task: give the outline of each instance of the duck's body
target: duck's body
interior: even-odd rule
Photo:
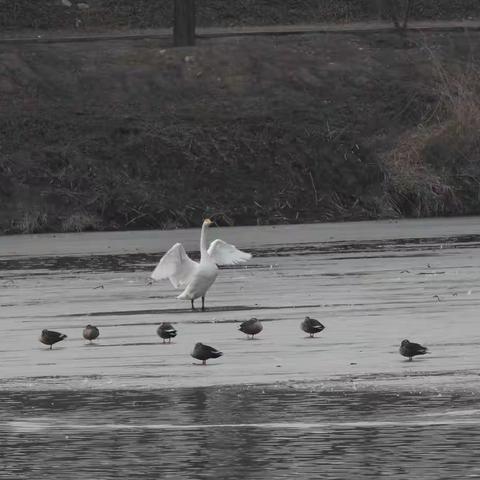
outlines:
[[[175,337],[177,334],[177,332],[171,324],[166,322],[164,322],[158,327],[157,332],[158,336],[163,339],[163,344],[168,339],[170,344],[171,343],[171,339]]]
[[[306,316],[304,320],[301,324],[301,328],[304,332],[308,333],[312,339],[316,333],[319,333],[325,329],[324,325],[322,324],[317,320]]]
[[[399,350],[400,354],[405,357],[409,357],[409,361],[412,361],[413,356],[422,355],[429,353],[427,348],[417,343],[410,342],[405,339],[401,343]]]
[[[68,336],[55,331],[51,331],[47,329],[43,329],[45,330],[42,330],[41,335],[39,339],[40,342],[46,345],[49,345],[51,350],[53,345],[61,341],[66,338]]]
[[[210,346],[198,342],[195,345],[191,355],[194,358],[202,361],[203,365],[206,365],[206,360],[211,359],[218,358],[224,354]]]
[[[85,327],[83,331],[83,335],[84,339],[89,341],[91,342],[96,339],[98,338],[100,333],[98,328],[89,324]]]
[[[234,246],[218,239],[212,242],[207,250],[206,243],[206,230],[212,223],[208,218],[202,224],[200,243],[200,262],[195,262],[189,258],[182,244],[177,243],[164,255],[151,275],[152,280],[158,280],[168,278],[175,288],[184,288],[184,290],[177,298],[191,301],[192,310],[194,310],[194,300],[202,297],[202,312],[205,308],[205,295],[217,278],[218,272],[218,265],[231,265],[246,261],[251,258],[251,254],[239,250]]]
[[[248,335],[246,336],[251,336],[251,339],[253,339],[255,334],[256,335],[258,334],[263,330],[263,326],[261,322],[256,318],[251,318],[251,319],[244,322],[240,324],[239,330],[244,333]]]

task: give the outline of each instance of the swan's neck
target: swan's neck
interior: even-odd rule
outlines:
[[[200,247],[201,259],[202,259],[206,258],[208,254],[207,251],[207,241],[206,237],[207,225],[203,223],[201,231],[200,243]]]

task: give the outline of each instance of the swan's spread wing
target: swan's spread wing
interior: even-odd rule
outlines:
[[[248,260],[252,257],[250,253],[244,252],[238,249],[233,245],[227,243],[222,240],[218,239],[211,243],[208,252],[209,256],[213,259],[216,264],[221,265],[228,265],[237,264]]]
[[[177,288],[183,287],[188,284],[191,278],[198,267],[198,263],[189,258],[182,244],[176,243],[161,259],[151,275],[151,279],[158,280],[168,278],[174,287]]]

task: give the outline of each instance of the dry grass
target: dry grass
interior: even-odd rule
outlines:
[[[48,216],[46,213],[37,211],[26,211],[21,218],[17,220],[12,222],[10,229],[11,233],[31,234],[38,233],[42,233],[48,230]]]
[[[478,66],[472,63],[467,65],[463,70],[449,70],[435,58],[432,63],[437,82],[436,94],[438,98],[438,104],[434,115],[415,129],[402,136],[396,147],[387,155],[386,166],[388,172],[387,187],[395,210],[418,217],[425,216],[474,213],[478,212],[480,192],[480,142],[478,133],[480,129],[480,71]]]
[[[74,213],[62,221],[61,228],[61,232],[74,232],[91,231],[95,231],[99,229],[101,225],[101,222],[99,218],[93,215],[86,213]]]

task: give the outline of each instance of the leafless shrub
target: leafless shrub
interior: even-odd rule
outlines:
[[[84,213],[74,213],[62,221],[61,228],[62,232],[75,232],[90,231],[94,231],[99,229],[101,223],[99,218],[93,215],[88,214]]]
[[[470,64],[464,70],[456,71],[448,70],[438,61],[433,59],[433,71],[437,80],[437,92],[438,102],[435,118],[404,135],[388,156],[386,163],[388,173],[387,186],[392,204],[396,210],[415,216],[420,216],[471,213],[478,211],[478,201],[480,197],[480,140],[478,134],[480,127],[480,72],[477,65]]]
[[[11,229],[10,229],[12,233],[19,233],[26,234],[41,233],[47,231],[48,221],[48,217],[46,213],[37,211],[25,211],[23,215],[20,219],[12,221]]]

